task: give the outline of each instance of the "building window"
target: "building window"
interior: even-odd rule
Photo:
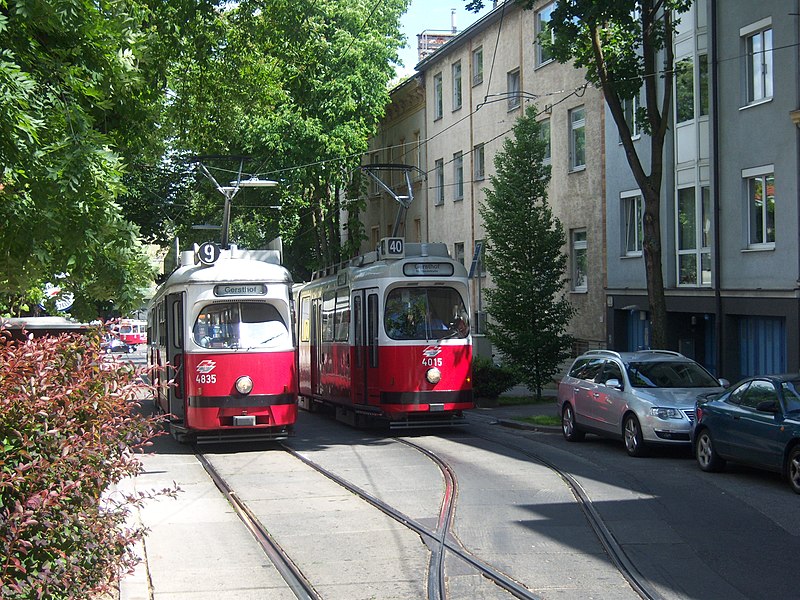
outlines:
[[[757,173],[750,170],[743,173],[747,188],[748,210],[749,215],[748,224],[749,237],[748,242],[749,247],[774,247],[775,241],[775,212],[774,173],[771,166],[769,171]]]
[[[373,249],[377,248],[380,238],[380,233],[379,226],[371,226],[371,233],[370,238],[371,242],[371,246]]]
[[[630,195],[626,194],[621,197],[621,204],[623,213],[624,235],[624,243],[623,248],[625,256],[641,256],[643,248],[643,198],[640,193],[636,192]]]
[[[443,159],[437,159],[435,162],[435,180],[434,201],[434,205],[437,206],[444,204],[444,170]]]
[[[699,116],[705,116],[709,115],[709,95],[710,91],[709,84],[708,61],[708,54],[702,54],[698,56],[699,78]]]
[[[372,177],[370,177],[369,192],[371,196],[379,196],[380,190],[377,181]],[[380,162],[380,154],[377,152],[371,153],[370,162],[373,166]]]
[[[676,119],[676,123],[682,123],[688,121],[693,120],[695,115],[694,98],[694,83],[693,58],[685,58],[676,62],[675,68],[676,76],[676,105],[675,109]]]
[[[508,106],[508,110],[512,110],[518,108],[520,105],[520,73],[519,69],[515,69],[507,74],[507,84]]]
[[[434,77],[434,107],[433,105],[434,113],[434,121],[443,117],[443,99],[442,95],[443,91],[442,84],[442,73],[437,73]]]
[[[463,158],[463,152],[456,152],[453,156],[454,195],[454,200],[463,200],[464,194],[464,181]]]
[[[414,139],[412,151],[412,159],[411,164],[418,169],[421,169],[423,164],[422,157],[422,146],[419,131],[414,131]],[[419,177],[418,171],[414,176]]]
[[[676,232],[677,236],[678,284],[689,286],[706,286],[711,285],[711,213],[710,190],[705,186],[700,188],[700,203],[697,202],[696,187],[682,188],[678,190],[677,199],[677,217]]]
[[[553,32],[549,25],[551,18],[553,9],[555,8],[555,3],[551,3],[539,11],[536,15],[535,23],[536,33],[536,49],[537,65],[542,65],[553,60],[552,52],[547,48],[542,45],[542,40],[553,41]]]
[[[459,261],[463,266],[465,258],[465,246],[464,242],[454,242],[454,260]]]
[[[571,264],[571,273],[572,291],[577,292],[586,292],[588,288],[587,241],[587,231],[583,229],[571,231],[571,247],[572,251]]]
[[[453,98],[453,111],[462,108],[462,83],[461,62],[459,61],[452,65]]]
[[[585,167],[585,108],[582,106],[569,111],[570,133],[570,170],[576,171]]]
[[[483,51],[482,46],[472,51],[472,85],[477,85],[483,82]]]
[[[548,118],[539,122],[540,129],[539,130],[539,135],[545,145],[543,160],[543,164],[551,164],[551,130],[550,119]]]
[[[640,137],[640,132],[637,124],[636,115],[640,105],[640,100],[638,94],[630,99],[623,100],[622,105],[624,116],[630,132],[631,139],[636,139]]]
[[[747,98],[748,103],[756,102],[771,98],[773,94],[773,48],[771,20],[767,19],[750,27],[744,28],[739,32],[743,38],[745,47]]]
[[[477,181],[485,179],[485,151],[484,144],[479,144],[473,147],[473,179]]]

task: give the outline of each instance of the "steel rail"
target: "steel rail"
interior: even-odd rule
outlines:
[[[206,457],[199,453],[194,453],[197,458],[217,487],[228,500],[236,513],[257,541],[297,598],[301,600],[322,600],[321,596],[317,593],[313,586],[274,539]]]
[[[445,535],[441,536],[425,527],[417,521],[397,510],[395,508],[301,454],[285,444],[281,444],[287,452],[305,464],[386,514],[422,537],[425,544],[430,548],[440,543],[445,548],[480,572],[480,574],[520,600],[541,600],[541,598],[494,567],[475,556]],[[452,518],[452,511],[449,516],[443,517],[441,513],[439,520]],[[445,593],[445,589],[441,586],[440,593]],[[440,577],[443,586],[446,579]],[[425,453],[430,456],[433,454],[426,450]]]
[[[613,564],[637,594],[645,600],[665,600],[664,596],[657,591],[639,571],[633,562],[627,555],[595,507],[591,499],[583,487],[572,475],[538,454],[534,452],[522,449],[518,446],[505,443],[489,436],[477,434],[473,431],[471,435],[517,452],[536,461],[555,472],[565,482],[572,492],[591,527]]]

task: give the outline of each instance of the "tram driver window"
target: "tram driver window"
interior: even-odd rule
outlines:
[[[469,326],[467,314],[462,298],[455,289],[438,287],[434,288],[415,288],[396,288],[390,291],[387,297],[384,321],[384,326],[389,337],[398,340],[435,340],[451,338],[466,338],[469,332]]]
[[[193,329],[193,339],[200,347],[216,349],[243,348],[270,348],[287,344],[291,340],[288,329],[283,318],[273,305],[262,302],[232,302],[208,305],[202,309],[195,322]]]

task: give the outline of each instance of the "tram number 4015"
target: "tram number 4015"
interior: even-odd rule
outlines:
[[[196,377],[196,383],[203,384],[213,384],[217,382],[217,378],[216,374],[198,374]]]
[[[422,365],[429,367],[435,367],[433,366],[439,367],[443,366],[443,360],[441,357],[431,358],[422,358]]]

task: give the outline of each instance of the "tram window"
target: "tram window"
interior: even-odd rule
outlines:
[[[378,296],[375,294],[369,294],[367,302],[368,335],[369,357],[369,366],[372,368],[377,368],[379,355],[378,350]]]
[[[335,291],[331,291],[323,293],[322,314],[322,342],[330,342],[334,340],[335,336],[335,310],[336,296]]]
[[[418,288],[401,288],[392,289],[387,296],[384,320],[384,326],[390,338],[400,340],[423,340],[453,338],[466,338],[469,332],[468,316],[461,296],[455,289],[442,287]]]
[[[307,343],[310,339],[310,297],[302,297],[300,304],[300,340]]]
[[[349,296],[347,288],[338,291],[336,300],[335,317],[336,328],[335,337],[335,341],[347,341],[349,338],[350,314]]]
[[[275,306],[261,302],[229,302],[231,303],[212,304],[203,308],[197,318],[193,328],[193,339],[199,345],[206,348],[267,348],[288,344],[291,338],[284,320]]]

